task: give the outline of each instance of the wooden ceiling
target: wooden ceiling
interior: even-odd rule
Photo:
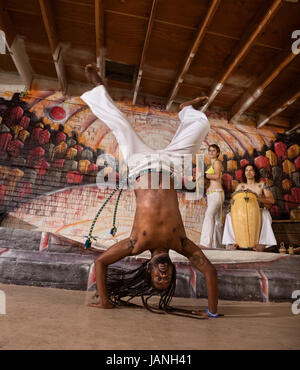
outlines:
[[[294,0],[25,0],[0,0],[0,28],[5,32],[10,53],[0,55],[0,70],[7,72],[18,72],[26,84],[30,85],[33,78],[44,77],[58,79],[62,90],[67,91],[68,84],[72,82],[86,83],[84,67],[87,63],[95,63],[106,78],[107,86],[129,90],[134,104],[139,95],[151,95],[161,97],[169,110],[172,105],[203,94],[209,96],[209,102],[205,108],[219,107],[226,110],[230,119],[235,122],[243,113],[254,113],[257,118],[257,125],[274,124],[293,130],[300,126],[300,56],[300,0]]]

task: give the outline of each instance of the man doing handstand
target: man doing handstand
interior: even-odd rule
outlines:
[[[187,238],[178,205],[177,193],[174,187],[174,180],[171,176],[169,189],[164,189],[162,184],[166,176],[164,167],[170,159],[180,155],[195,155],[209,130],[210,126],[205,114],[197,110],[207,102],[207,98],[200,97],[181,105],[179,116],[181,122],[171,142],[165,149],[157,150],[148,147],[135,132],[126,118],[117,108],[107,93],[101,78],[93,65],[87,65],[85,69],[88,79],[96,87],[80,96],[88,105],[94,114],[107,125],[115,136],[124,159],[128,166],[129,176],[136,175],[136,185],[134,190],[136,198],[136,209],[133,226],[129,237],[117,243],[101,254],[95,262],[96,283],[100,301],[89,305],[100,308],[112,308],[117,300],[115,290],[123,284],[123,291],[118,297],[123,297],[131,294],[127,284],[129,280],[137,293],[134,295],[141,295],[144,302],[144,292],[145,280],[149,280],[151,286],[150,291],[155,291],[164,297],[160,302],[159,308],[166,308],[175,291],[176,270],[169,257],[169,250],[173,250],[189,259],[192,264],[205,276],[208,300],[208,308],[204,311],[196,311],[196,315],[217,317],[218,291],[217,274],[215,268],[206,257],[199,247]],[[111,285],[107,267],[126,257],[140,254],[147,250],[151,252],[151,260],[143,266],[143,273],[139,268],[137,275],[142,275],[141,279],[136,280],[136,274],[126,279],[119,280],[116,284]],[[159,173],[160,185],[158,189],[147,188],[138,185],[150,180],[151,170],[155,170]],[[149,164],[148,155],[153,155],[156,159]]]

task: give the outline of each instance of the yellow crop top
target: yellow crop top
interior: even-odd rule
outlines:
[[[207,174],[214,174],[215,173],[214,170],[213,166],[211,166],[204,172]]]

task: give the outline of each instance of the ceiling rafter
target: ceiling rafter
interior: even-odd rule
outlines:
[[[197,34],[191,47],[184,62],[182,67],[177,77],[176,78],[175,82],[171,91],[167,102],[166,109],[169,110],[179,89],[179,88],[183,81],[184,77],[188,70],[196,54],[200,44],[211,21],[220,3],[220,0],[213,0],[209,8],[203,21],[198,30]]]
[[[67,82],[64,64],[62,54],[62,45],[59,43],[56,31],[53,9],[50,0],[39,0],[40,7],[45,29],[47,34],[52,55],[57,75],[61,90],[65,94],[67,90]]]
[[[61,0],[57,2],[48,0],[52,7],[56,32],[56,42],[61,43],[65,52],[65,45],[73,45],[63,54],[65,72],[70,79],[83,83],[82,60],[87,57],[100,67],[99,55],[100,45],[104,45],[102,55],[105,68],[105,60],[132,65],[134,58],[139,57],[133,84],[123,83],[121,77],[110,84],[112,89],[117,88],[125,90],[134,97],[135,86],[137,85],[135,101],[137,102],[143,85],[143,93],[159,97],[165,104],[187,55],[182,54],[179,67],[165,59],[156,65],[157,59],[151,56],[153,63],[146,72],[146,67],[152,48],[155,27],[158,27],[155,42],[157,48],[163,47],[170,32],[175,34],[184,32],[180,42],[186,53],[190,50],[200,25],[195,26],[195,14],[192,8],[183,15],[179,6],[173,7],[169,15],[167,7],[157,9],[143,66],[143,50],[150,18],[150,11],[154,0],[128,6],[124,4],[111,4],[103,0]],[[232,122],[238,122],[238,115],[233,111],[244,97],[242,104],[247,103],[246,107],[241,106],[237,109],[245,108],[258,116],[256,122],[262,123],[270,115],[267,125],[282,127],[286,130],[292,130],[300,121],[294,119],[298,114],[300,107],[298,103],[300,99],[285,111],[274,116],[275,109],[269,112],[270,102],[278,98],[280,94],[271,95],[276,85],[282,93],[294,82],[299,71],[296,55],[291,53],[291,30],[296,29],[299,18],[297,14],[298,4],[287,4],[282,0],[283,5],[269,23],[262,29],[261,36],[266,30],[266,37],[257,36],[251,48],[232,71],[225,83],[225,87],[210,106],[215,104],[226,111]],[[247,41],[253,29],[253,20],[257,20],[257,26],[267,10],[276,0],[268,0],[264,6],[250,7],[247,15],[247,19],[251,16],[252,21],[248,26],[249,31],[247,39],[245,21],[242,17],[245,9],[242,10],[240,19],[232,19],[247,0],[242,0],[236,5],[233,1],[228,10],[228,17],[218,20],[215,15],[205,31],[204,37],[198,48],[197,56],[204,46],[207,56],[206,63],[199,65],[187,81],[187,77],[193,66],[193,60],[173,101],[177,103],[193,98],[195,93],[210,93],[220,74],[230,58],[229,54],[238,52],[237,46],[242,44],[242,39]],[[0,0],[2,7],[2,20],[5,19],[7,40],[6,56],[0,57],[5,69],[10,72],[14,69],[10,60],[12,40],[19,38],[23,43],[23,50],[28,52],[29,59],[39,76],[49,78],[55,77],[58,85],[57,75],[53,70],[53,56],[49,60],[50,42],[45,44],[45,27],[41,19],[42,15],[39,1],[18,4],[18,1]],[[118,38],[118,32],[127,30],[132,42],[124,46]],[[103,6],[104,23],[97,15],[96,2]],[[220,67],[215,59],[217,54],[228,56]],[[201,23],[213,0],[202,10]],[[258,66],[255,61],[261,58],[266,61],[265,67]],[[264,109],[260,109],[261,104],[256,103],[259,98],[265,100]],[[9,32],[6,14],[10,17],[12,24]],[[104,26],[104,34],[100,34],[102,25],[109,27],[109,36]],[[143,72],[138,81],[138,71],[141,64]],[[280,28],[288,19],[291,23],[285,28]],[[203,43],[206,41],[215,44],[215,48]],[[249,57],[246,67],[240,64]],[[252,83],[242,88],[250,78]],[[181,0],[174,0],[174,5],[179,4]],[[234,7],[234,11],[230,12],[230,7]],[[84,26],[84,35],[80,31]],[[184,35],[190,35],[188,41]],[[24,64],[23,58],[18,59]],[[146,86],[142,84],[147,79]],[[263,84],[257,87],[259,81]],[[217,63],[218,69],[214,68]]]
[[[103,0],[95,0],[95,22],[96,44],[96,64],[102,77],[105,78],[104,59],[105,50],[104,45],[104,9]]]
[[[266,70],[262,72],[252,84],[244,93],[236,103],[232,106],[230,114],[230,120],[232,121],[239,118],[262,94],[266,87],[270,85],[271,83],[281,72],[296,56],[292,51],[290,46],[278,54],[271,65]]]
[[[6,41],[9,47],[11,46],[14,40],[17,35],[15,31],[9,15],[8,11],[5,7],[5,2],[4,0],[0,0],[0,29],[4,31],[6,35]]]
[[[205,111],[222,89],[227,79],[228,79],[232,72],[245,56],[250,49],[261,32],[281,6],[284,0],[274,0],[272,4],[263,14],[259,13],[252,24],[241,39],[233,52],[230,56],[225,62],[224,66],[219,75],[216,82],[210,92],[208,97],[209,97],[207,104],[202,108],[202,111]]]
[[[284,94],[282,95],[276,100],[268,106],[266,110],[266,114],[261,116],[257,123],[257,128],[260,128],[270,121],[270,119],[278,115],[279,114],[295,102],[300,96],[300,88],[298,82],[290,87],[290,89],[286,90]]]
[[[18,72],[26,88],[30,89],[31,84],[33,77],[32,68],[26,51],[24,39],[17,34],[11,20],[8,12],[5,6],[5,0],[0,0],[0,28],[5,34],[6,41],[6,45],[11,57]]]
[[[157,23],[169,26],[177,27],[180,28],[193,31],[197,31],[197,27],[190,26],[178,23],[171,22],[156,18],[154,22]],[[129,17],[137,19],[147,20],[148,18],[144,16],[137,15],[123,12],[116,11],[108,9],[105,9],[104,12],[108,14],[110,14],[122,16]],[[228,35],[224,33],[215,32],[210,30],[206,30],[206,34],[212,35],[218,37],[235,40],[239,41],[241,38],[239,37]],[[264,43],[256,42],[255,45],[277,50],[281,50],[282,48],[277,47],[277,46],[265,44]],[[66,18],[57,18],[63,20]]]
[[[189,30],[193,31],[197,31],[197,27],[189,26],[177,23],[165,21],[161,19],[156,18],[153,23],[157,23],[171,26]],[[72,19],[62,16],[56,16],[56,21],[68,22],[72,22],[76,24],[79,24],[91,26],[95,26],[95,22],[82,21],[78,19]],[[118,15],[125,16],[138,19],[148,20],[148,17],[140,16],[128,13],[112,11],[114,10],[104,9],[103,12],[107,14],[113,14]],[[226,34],[209,30],[206,30],[206,34],[222,38],[234,40],[238,41],[242,38]],[[37,16],[40,15],[36,12],[31,10],[21,9],[15,8],[10,6],[6,10],[13,12]],[[283,48],[273,45],[263,43],[259,42],[255,42],[255,45],[271,49],[278,50],[283,50]],[[64,0],[59,0],[69,4],[75,4],[71,2]],[[81,3],[79,4],[88,7],[92,6],[89,4],[85,4]]]
[[[141,80],[143,72],[144,65],[146,58],[147,51],[149,44],[150,40],[150,36],[152,31],[154,21],[158,2],[158,0],[153,0],[147,28],[146,36],[144,42],[139,68],[133,96],[133,106],[136,102],[136,100]]]
[[[293,125],[289,130],[284,133],[287,135],[288,135],[297,130],[300,128],[300,120],[299,118],[298,123],[293,124]]]

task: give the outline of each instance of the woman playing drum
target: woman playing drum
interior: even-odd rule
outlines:
[[[262,208],[261,210],[262,222],[260,235],[258,245],[253,246],[253,250],[259,251],[263,251],[266,246],[276,245],[277,243],[271,226],[272,220],[271,216],[267,208],[270,208],[274,202],[274,198],[272,193],[268,186],[262,181],[259,181],[259,174],[258,170],[255,165],[249,164],[243,168],[243,182],[237,186],[236,191],[251,191],[257,195],[257,200]],[[236,240],[232,225],[231,215],[229,213],[226,218],[222,243],[226,245],[236,245]]]

